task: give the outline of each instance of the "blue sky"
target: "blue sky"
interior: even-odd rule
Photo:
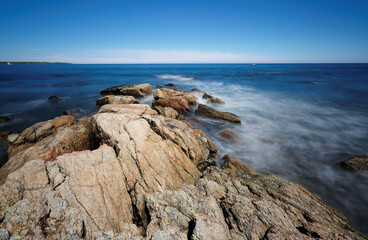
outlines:
[[[200,62],[368,62],[368,0],[255,0],[249,1],[219,0],[160,0],[82,1],[0,0],[0,61],[64,61],[76,63],[119,63]]]

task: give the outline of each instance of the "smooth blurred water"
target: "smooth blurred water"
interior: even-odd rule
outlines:
[[[298,183],[305,187],[348,217],[350,224],[368,236],[368,174],[345,172],[334,167],[334,163],[368,152],[368,64],[258,64],[254,66],[247,64],[192,64],[102,65],[0,65],[0,115],[5,115],[14,119],[11,123],[0,124],[0,131],[9,130],[21,130],[37,122],[53,118],[62,114],[63,110],[79,108],[87,114],[96,111],[95,102],[99,95],[100,90],[114,85],[143,83],[147,82],[153,85],[159,84],[174,83],[183,90],[199,88],[225,100],[226,104],[214,107],[220,110],[235,113],[242,119],[242,126],[201,118],[210,125],[203,130],[217,143],[222,155],[231,154],[240,158],[259,172],[269,172]],[[230,144],[219,137],[219,133],[227,128],[237,134],[242,140],[241,144]],[[54,94],[62,100],[56,103],[51,103],[46,99]],[[153,97],[149,97],[142,101],[149,103]],[[0,155],[3,164],[7,155]]]

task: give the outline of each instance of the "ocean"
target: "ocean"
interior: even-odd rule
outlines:
[[[13,121],[0,124],[0,131],[21,131],[37,122],[47,120],[62,115],[64,110],[79,109],[86,115],[98,111],[95,104],[101,90],[111,86],[126,84],[149,83],[153,86],[173,83],[183,90],[198,88],[224,100],[226,104],[214,107],[219,110],[234,113],[242,120],[242,124],[238,125],[202,118],[208,125],[201,128],[216,144],[221,152],[219,159],[227,153],[237,157],[260,173],[271,173],[295,182],[303,186],[346,216],[352,226],[368,236],[368,173],[359,173],[347,172],[334,167],[335,163],[368,152],[368,64],[257,64],[253,66],[249,64],[109,64],[31,65],[0,65],[0,116],[10,117]],[[237,144],[229,143],[220,137],[219,133],[227,129],[237,134],[241,141]],[[7,160],[5,143],[0,146],[0,162],[2,166]],[[47,99],[54,95],[61,100],[53,104]],[[142,103],[151,103],[153,99],[151,96],[141,100]],[[200,103],[206,103],[201,98]]]

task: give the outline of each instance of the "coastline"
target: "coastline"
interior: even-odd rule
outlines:
[[[184,112],[196,107],[197,97],[192,94],[178,91],[172,86],[165,86],[152,92],[152,87],[148,84],[120,86],[104,90],[102,94],[116,94],[117,96],[102,97],[99,105],[103,105],[96,114],[76,120],[71,115],[36,124],[19,134],[9,136],[9,162],[0,169],[1,183],[10,175],[0,188],[2,204],[0,209],[3,215],[1,234],[12,236],[95,238],[108,239],[121,236],[133,238],[161,239],[176,236],[184,239],[195,238],[241,239],[247,236],[258,239],[282,236],[286,239],[331,238],[349,237],[359,239],[366,239],[349,226],[345,218],[302,187],[272,175],[257,174],[247,166],[232,158],[223,159],[222,169],[216,166],[217,147],[203,132],[185,120]],[[207,109],[198,114],[237,122],[235,115]],[[153,107],[135,102],[141,97],[152,94],[155,100]],[[18,222],[17,217],[31,215],[36,218],[25,222]],[[212,95],[208,101],[220,102]],[[237,140],[230,135],[230,141]],[[77,219],[72,221],[71,215]]]

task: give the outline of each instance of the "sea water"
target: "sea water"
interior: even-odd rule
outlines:
[[[243,123],[239,125],[199,117],[209,125],[201,127],[210,138],[214,140],[220,151],[219,161],[224,154],[231,154],[262,173],[271,173],[295,182],[305,187],[324,201],[344,214],[348,219],[351,225],[368,236],[368,173],[359,173],[347,172],[334,167],[336,163],[354,156],[368,153],[368,64],[258,64],[254,66],[250,64],[174,64],[74,65],[0,65],[0,115],[11,117],[13,121],[0,125],[0,131],[21,131],[37,122],[47,120],[62,115],[63,110],[80,109],[86,115],[97,111],[95,104],[101,90],[114,85],[126,84],[149,83],[153,86],[173,83],[183,90],[198,88],[224,100],[225,105],[210,105],[218,110],[235,113]],[[240,138],[240,143],[232,144],[221,138],[218,134],[226,129],[232,131]],[[0,158],[2,166],[6,161],[6,147],[3,143]],[[52,104],[47,98],[54,95],[61,100]],[[152,103],[152,96],[140,100],[144,103]],[[196,93],[201,103],[206,103],[199,93]]]

